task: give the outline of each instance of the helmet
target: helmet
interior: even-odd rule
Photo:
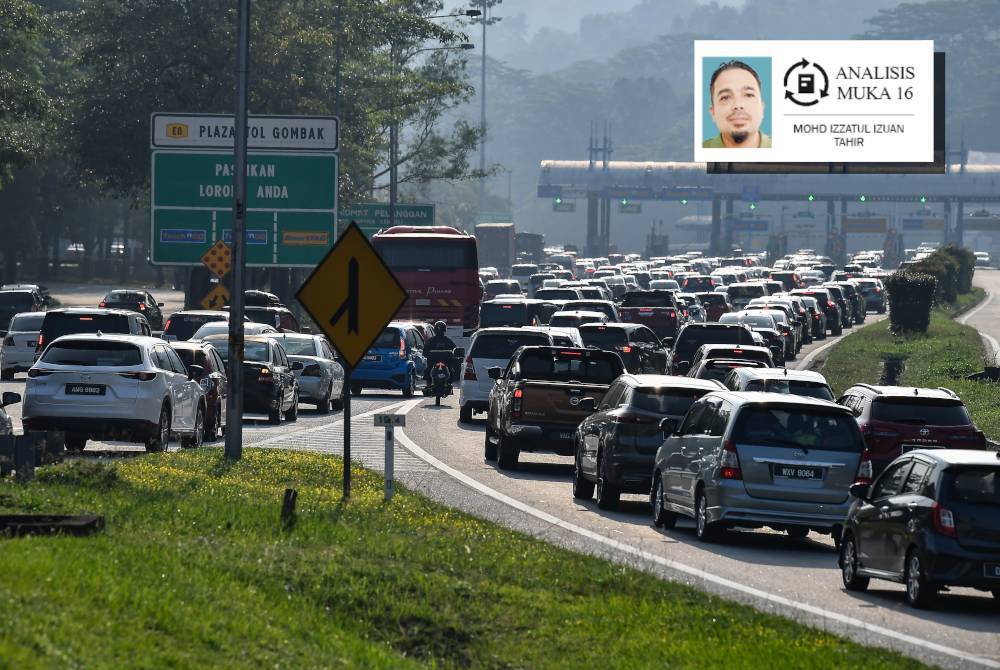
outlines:
[[[436,335],[443,336],[446,332],[447,327],[445,322],[442,319],[434,323],[434,331]]]

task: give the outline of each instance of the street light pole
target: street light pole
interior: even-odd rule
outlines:
[[[481,20],[482,26],[481,82],[480,93],[481,102],[480,127],[480,171],[478,201],[478,213],[482,214],[484,210],[485,194],[485,178],[482,176],[486,168],[486,157],[485,153],[486,137],[486,39],[489,9],[486,0],[483,0]]]

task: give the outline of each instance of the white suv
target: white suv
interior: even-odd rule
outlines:
[[[29,371],[25,391],[22,422],[25,430],[64,430],[66,448],[71,451],[82,451],[88,439],[143,441],[147,451],[164,451],[172,435],[180,435],[183,448],[196,447],[202,443],[206,412],[204,393],[199,383],[192,380],[201,370],[187,369],[175,352],[161,339],[143,336],[96,334],[65,335],[53,341]]]
[[[550,347],[553,343],[552,335],[539,329],[529,328],[496,327],[480,329],[472,336],[468,353],[461,370],[462,382],[459,395],[460,421],[465,422],[471,421],[474,412],[487,412],[489,407],[489,395],[494,383],[488,376],[487,371],[490,367],[506,367],[512,355],[519,347],[533,345]]]

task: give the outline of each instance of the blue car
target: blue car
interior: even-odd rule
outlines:
[[[359,395],[366,388],[401,390],[404,397],[412,397],[423,376],[426,364],[422,351],[424,341],[418,328],[414,325],[393,322],[389,324],[365,356],[363,360],[353,371],[351,377],[350,392],[354,395]]]

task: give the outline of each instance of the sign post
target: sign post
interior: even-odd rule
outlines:
[[[405,427],[406,415],[380,413],[374,416],[374,425],[377,427],[381,426],[385,428],[385,454],[384,458],[385,468],[385,487],[384,498],[386,502],[391,501],[394,493],[394,426]]]
[[[407,299],[407,293],[381,259],[357,224],[352,221],[333,247],[316,267],[297,292],[296,297],[310,316],[328,337],[343,359],[348,392],[345,396],[344,417],[344,499],[350,498],[350,437],[352,374],[369,349]]]

